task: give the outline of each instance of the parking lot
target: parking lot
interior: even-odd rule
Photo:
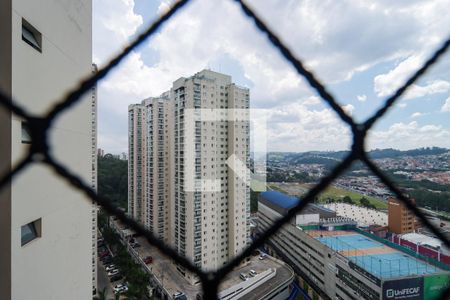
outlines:
[[[107,244],[101,239],[99,239],[98,255],[97,260],[97,292],[105,290],[105,299],[115,299],[114,288],[119,285],[126,285],[124,278],[120,275],[120,271],[115,266],[113,262],[113,254]],[[120,299],[125,299],[125,297],[121,295]],[[126,288],[120,292],[126,292]],[[117,274],[115,276],[111,274]]]

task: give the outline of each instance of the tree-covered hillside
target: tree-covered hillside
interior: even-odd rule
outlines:
[[[127,160],[121,160],[112,156],[111,154],[108,154],[103,157],[98,157],[98,194],[114,202],[114,204],[120,207],[127,208],[128,186],[128,181]]]

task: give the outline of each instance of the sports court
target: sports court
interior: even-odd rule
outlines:
[[[444,271],[435,266],[420,260],[401,251],[385,245],[382,243],[365,236],[354,231],[332,231],[310,230],[307,234],[344,256],[373,275],[381,279],[395,278],[416,275],[423,275],[443,272]]]

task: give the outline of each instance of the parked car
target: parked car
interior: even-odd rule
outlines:
[[[123,277],[120,273],[116,275],[110,277],[110,282],[115,282],[122,279]]]
[[[187,299],[186,295],[182,292],[178,292],[174,294],[173,295],[173,299],[176,300],[187,300]]]
[[[114,264],[109,264],[111,265],[106,266],[106,268],[105,268],[107,272],[111,271],[117,268],[116,267]]]
[[[110,271],[106,274],[109,276],[113,276],[119,274],[119,270],[118,269],[114,269]]]
[[[132,248],[138,248],[142,246],[138,243],[134,243],[132,244],[131,245]]]
[[[249,273],[250,276],[253,277],[257,275],[257,272],[254,270],[250,270]]]
[[[128,286],[125,284],[121,283],[121,284],[116,285],[113,289],[114,294],[124,293],[124,292],[128,291]]]
[[[262,260],[266,258],[267,256],[267,254],[266,253],[262,253],[259,258],[259,260]]]
[[[246,281],[248,278],[248,276],[244,273],[240,273],[240,279],[244,281]]]
[[[148,256],[143,259],[143,260],[145,264],[150,264],[154,261],[153,260],[152,256]]]

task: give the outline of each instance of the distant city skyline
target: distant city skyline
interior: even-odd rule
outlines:
[[[99,145],[108,152],[119,153],[127,150],[127,124],[126,107],[145,98],[158,95],[169,87],[171,82],[181,76],[187,76],[203,68],[208,68],[232,75],[237,84],[249,87],[253,92],[252,109],[269,109],[268,138],[271,142],[268,151],[348,150],[351,140],[349,130],[293,70],[269,43],[242,14],[231,1],[214,2],[199,0],[193,2],[167,24],[153,37],[136,51],[116,70],[99,85]],[[328,3],[314,2],[290,2],[282,5],[269,1],[248,1],[284,41],[327,86],[349,113],[360,121],[371,115],[383,102],[439,46],[449,33],[450,21],[446,16],[450,9],[445,1],[415,1],[401,2],[377,1]],[[423,77],[396,105],[381,122],[377,123],[368,140],[368,148],[397,148],[402,150],[426,146],[450,147],[450,74],[449,61],[446,56]],[[100,0],[94,3],[94,61],[102,65],[137,33],[167,7],[172,1],[148,2],[143,0],[109,1]],[[210,11],[220,11],[221,18]],[[330,14],[340,16],[333,19]]]

